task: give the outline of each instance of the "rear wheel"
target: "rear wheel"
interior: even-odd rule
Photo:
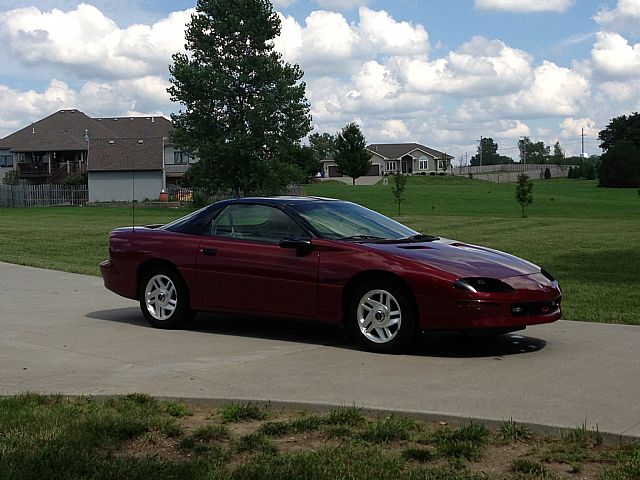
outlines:
[[[140,284],[139,293],[140,306],[143,314],[149,323],[156,328],[175,329],[183,327],[193,318],[194,314],[189,305],[188,289],[179,274],[170,268],[153,268],[144,275]]]
[[[351,299],[348,315],[349,326],[355,339],[368,350],[383,353],[399,353],[408,346],[413,339],[416,329],[416,313],[405,290],[393,282],[381,280],[368,282],[354,292]]]

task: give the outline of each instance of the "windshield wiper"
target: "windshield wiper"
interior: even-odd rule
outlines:
[[[340,238],[339,240],[377,240],[375,241],[382,240],[387,240],[386,238],[377,236],[358,234],[360,235],[354,235]]]

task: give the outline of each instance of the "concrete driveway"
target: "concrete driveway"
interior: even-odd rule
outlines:
[[[501,421],[510,418],[528,424],[561,427],[589,426],[610,434],[640,437],[640,327],[596,324],[562,321],[493,340],[469,339],[454,335],[424,335],[410,354],[396,356],[372,354],[355,349],[338,329],[287,322],[199,315],[188,331],[165,331],[153,329],[144,321],[136,303],[106,291],[100,278],[0,263],[0,394],[16,394],[24,391],[73,394],[107,394],[143,392],[156,396],[216,399],[250,399],[322,405],[350,405],[431,415]]]

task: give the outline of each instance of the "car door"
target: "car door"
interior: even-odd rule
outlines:
[[[319,255],[316,251],[301,251],[294,248],[284,248],[279,245],[280,239],[309,236],[294,220],[281,210],[272,206],[240,203],[228,205],[211,223],[202,238],[197,260],[197,273],[203,301],[206,307],[216,310],[245,312],[255,314],[275,314],[288,316],[313,318],[317,315]]]

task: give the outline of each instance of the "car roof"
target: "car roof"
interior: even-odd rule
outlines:
[[[225,200],[217,203],[223,204],[230,203],[256,203],[272,205],[289,205],[299,203],[324,202],[341,202],[342,200],[321,197],[309,196],[273,196],[271,197],[249,197]]]

